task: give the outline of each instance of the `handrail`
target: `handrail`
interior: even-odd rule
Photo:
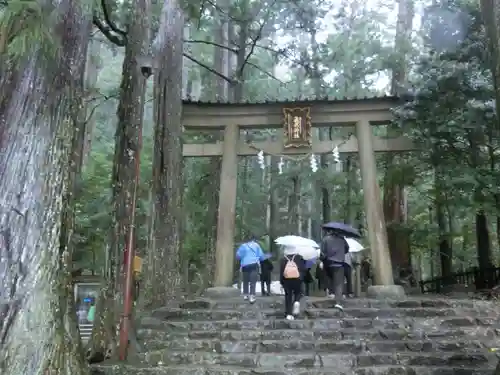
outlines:
[[[490,267],[482,269],[475,268],[465,271],[451,274],[450,276],[438,277],[432,279],[420,281],[421,293],[442,293],[447,285],[475,285],[476,290],[489,289],[500,284],[500,267]]]

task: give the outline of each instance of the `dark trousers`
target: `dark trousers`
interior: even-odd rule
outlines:
[[[294,302],[300,302],[301,297],[302,293],[302,279],[285,279],[283,282],[283,286],[285,293],[285,315],[292,315]]]
[[[270,286],[271,288],[271,276],[270,274],[262,273],[260,279],[261,283],[261,287],[262,295],[266,295],[264,294],[270,295],[271,291]]]
[[[311,284],[312,284],[314,280],[311,274],[311,270],[309,269],[308,268],[304,277],[304,288],[305,296],[309,296],[310,294]]]
[[[258,264],[253,264],[242,267],[243,285],[243,295],[256,295],[256,284],[258,277],[258,268],[259,268]]]
[[[329,293],[335,295],[335,299],[338,303],[343,300],[344,278],[344,269],[342,265],[337,267],[328,267],[327,273],[329,280]]]
[[[318,290],[323,291],[327,291],[327,290],[329,286],[328,281],[328,277],[325,270],[318,267],[316,271],[316,275],[318,286]]]
[[[351,295],[353,294],[352,279],[352,267],[347,264],[344,264],[344,271],[346,284],[345,293],[347,295]]]

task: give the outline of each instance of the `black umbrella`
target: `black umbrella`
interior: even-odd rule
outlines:
[[[359,231],[350,225],[344,223],[338,222],[330,222],[322,225],[323,229],[329,229],[334,230],[339,232],[343,235],[347,237],[361,238],[361,235]]]

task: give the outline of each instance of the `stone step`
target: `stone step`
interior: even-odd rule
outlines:
[[[488,311],[472,308],[420,308],[346,308],[342,311],[338,309],[334,308],[327,309],[311,308],[304,309],[301,313],[301,317],[310,319],[341,318],[347,317],[352,318],[394,318],[398,317],[421,318],[444,317],[464,316],[483,317],[499,317],[492,311]],[[280,309],[262,309],[252,306],[248,306],[246,310],[195,310],[164,308],[155,310],[151,317],[172,322],[179,321],[193,321],[246,319],[251,320],[255,319],[278,318],[284,318],[284,311]]]
[[[291,353],[233,353],[223,354],[164,350],[166,351],[154,351],[139,355],[140,359],[150,366],[192,365],[205,366],[236,366],[246,368],[276,368],[280,369],[287,368],[335,368],[339,370],[349,370],[356,368],[378,366],[433,366],[444,367],[448,366],[461,367],[490,367],[495,365],[498,360],[496,355],[486,350],[470,350],[465,353],[455,352],[415,353],[410,352],[390,353],[364,353],[360,354],[348,353],[307,353],[301,352]]]
[[[343,302],[343,306],[347,308],[451,308],[461,307],[464,308],[488,309],[495,309],[498,311],[500,308],[497,304],[491,301],[464,299],[432,298],[412,298],[404,300],[383,300],[360,298],[347,299]],[[201,309],[205,310],[209,309],[214,310],[218,309],[227,310],[231,310],[248,309],[249,303],[240,298],[231,298],[223,300],[198,299],[183,302],[178,307],[191,310]],[[257,298],[256,302],[251,306],[263,309],[283,309],[284,301],[283,296],[274,296]],[[328,298],[308,297],[304,297],[303,302],[306,306],[314,308],[333,308],[335,304],[335,300]]]
[[[483,327],[491,326],[493,328],[500,327],[498,318],[466,316],[466,317],[409,318],[355,318],[349,317],[333,319],[299,319],[292,321],[281,319],[267,319],[245,320],[241,319],[204,321],[184,321],[174,322],[153,318],[143,318],[138,327],[174,332],[185,331],[197,331],[244,330],[281,330],[285,329],[306,330],[338,330],[346,328],[369,329],[404,329],[412,331],[417,330],[436,330],[478,326]]]
[[[302,352],[309,351],[319,353],[346,353],[385,352],[389,353],[398,352],[464,352],[490,348],[490,346],[477,340],[400,340],[396,341],[388,340],[375,341],[353,340],[267,340],[257,341],[253,340],[245,341],[199,340],[186,339],[166,342],[162,341],[148,341],[144,343],[146,351],[157,351],[161,349],[168,351],[188,351],[192,352],[203,351],[217,353],[271,353]]]
[[[271,369],[253,369],[234,367],[221,366],[199,367],[194,366],[146,367],[135,365],[125,365],[121,364],[117,365],[101,364],[103,365],[93,366],[93,375],[491,375],[495,367],[484,367],[468,366],[446,367],[398,366],[384,366],[370,367],[358,369],[345,369],[341,371],[337,368],[323,368],[319,369],[303,368]]]
[[[359,369],[355,371],[355,375],[492,375],[495,368],[493,366],[480,368],[474,367],[428,367],[406,366],[378,366],[376,367]]]
[[[406,329],[391,329],[379,330],[375,329],[361,330],[352,329],[326,330],[295,330],[291,329],[275,330],[212,330],[172,332],[153,329],[138,329],[138,336],[141,341],[148,341],[167,342],[173,340],[177,341],[196,340],[217,340],[234,342],[256,340],[256,341],[279,340],[357,340],[370,341],[393,340],[397,341],[410,340],[431,340],[436,339],[459,340],[465,338],[469,340],[480,340],[484,343],[500,342],[499,331],[486,327],[466,327],[458,329],[447,329],[410,331]]]

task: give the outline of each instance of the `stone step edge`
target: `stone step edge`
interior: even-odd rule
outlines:
[[[276,334],[280,333],[286,335],[293,331],[303,333],[321,334],[338,332],[343,334],[347,334],[351,335],[358,334],[362,337],[367,334],[371,334],[375,333],[380,334],[385,334],[389,336],[392,334],[400,334],[417,335],[417,333],[422,332],[432,339],[437,336],[432,336],[432,333],[441,335],[436,338],[447,336],[460,337],[465,335],[467,336],[471,334],[471,332],[464,332],[464,330],[477,330],[478,326],[467,326],[462,328],[452,329],[447,329],[436,331],[429,331],[431,336],[427,335],[426,331],[420,330],[390,329],[372,328],[368,328],[360,330],[359,328],[342,328],[333,332],[327,329],[276,329],[268,331]],[[186,338],[191,339],[188,335],[198,335],[205,334],[208,332],[217,334],[221,336],[224,334],[233,334],[237,335],[242,333],[242,330],[221,329],[223,330],[216,329],[218,330],[201,330],[179,331],[174,331],[166,333],[169,337],[166,339]],[[165,332],[164,330],[160,330],[153,328],[139,328],[139,338],[143,335],[140,331],[145,330],[156,332]],[[500,332],[496,333],[493,328],[486,326],[478,328],[483,328],[500,336]],[[261,330],[246,330],[250,332],[255,333]],[[218,339],[215,337],[210,337],[209,339]],[[265,331],[260,333],[264,335]]]
[[[467,307],[448,307],[444,308],[440,307],[394,308],[381,308],[359,307],[344,307],[342,311],[335,307],[327,308],[307,307],[302,307],[301,312],[316,313],[326,312],[344,314],[355,312],[378,313],[376,312],[393,313],[408,313],[417,311],[419,312],[438,313],[444,311],[457,314],[475,314],[500,313],[500,309],[491,308],[487,309],[482,309]],[[259,313],[269,315],[282,313],[281,309],[273,308],[267,308],[263,309],[249,305],[249,309],[179,309],[175,308],[166,310],[157,310],[152,313],[152,318],[156,315],[169,314],[178,314],[181,316],[203,314],[232,314],[239,315],[251,312]]]
[[[268,353],[264,352],[258,353],[243,353],[239,352],[235,353],[218,353],[210,351],[197,351],[175,350],[166,349],[154,350],[141,353],[138,353],[138,357],[143,358],[147,357],[152,354],[160,354],[164,352],[167,355],[184,355],[188,354],[201,356],[202,355],[209,355],[217,357],[222,357],[233,356],[237,357],[242,356],[256,356],[277,354],[290,355],[303,355],[308,356],[323,355],[344,356],[349,355],[357,357],[392,356],[417,357],[430,357],[430,358],[438,356],[443,357],[465,356],[470,357],[477,355],[488,356],[493,356],[496,354],[487,348],[480,349],[472,349],[465,351],[452,351],[418,352],[362,352],[358,353],[344,352],[336,352],[320,353],[313,351],[290,350],[285,353]]]
[[[447,304],[451,304],[494,303],[494,301],[481,298],[459,298],[442,295],[422,295],[418,296],[410,295],[401,299],[390,299],[384,300],[375,298],[363,297],[347,298],[346,301],[356,303],[369,303],[371,302],[378,305],[381,304],[392,304],[396,303],[401,304],[430,303],[434,304],[438,303]],[[249,303],[240,295],[226,298],[222,300],[203,297],[194,298],[180,301],[177,301],[182,304],[205,303],[225,304],[232,303]],[[277,295],[267,296],[257,295],[257,302],[264,301],[267,303],[273,303],[284,300],[284,295]],[[329,301],[333,301],[333,298],[326,296],[304,296],[303,299],[313,303]]]
[[[478,344],[482,345],[478,349],[484,348],[488,349],[492,349],[497,347],[490,347],[485,345],[483,340],[476,339],[468,340],[464,338],[455,340],[451,339],[426,339],[418,340],[414,339],[402,340],[378,340],[350,339],[346,340],[324,339],[319,338],[314,340],[301,339],[297,340],[304,344],[317,344],[321,343],[326,344],[336,344],[340,345],[353,344],[363,344],[380,345],[384,344],[388,345],[401,344],[409,345],[430,344],[444,345],[449,344]],[[189,339],[182,341],[195,344],[200,343],[234,344],[260,344],[264,343],[270,345],[274,345],[291,341],[287,338],[279,340],[255,339],[233,341],[208,338],[209,339]],[[175,344],[175,341],[153,340],[157,342],[166,342]],[[191,350],[201,351],[204,349],[188,349]],[[169,348],[165,346],[165,349],[154,349],[157,350],[165,350]],[[438,352],[452,352],[447,350],[443,351],[441,350]],[[241,354],[246,352],[237,352]]]
[[[500,312],[500,308],[497,306],[493,306],[486,308],[475,306],[463,306],[427,307],[390,307],[386,306],[378,307],[354,306],[343,306],[343,311],[381,311],[413,311],[417,310],[426,311],[441,311],[445,310],[460,311],[468,311],[479,312],[484,310],[489,311],[496,311]],[[249,304],[246,306],[241,306],[241,308],[235,308],[227,307],[212,309],[176,308],[160,308],[153,311],[152,314],[171,313],[204,313],[208,312],[227,313],[240,313],[248,311],[257,311],[268,312],[275,311],[279,308],[284,308],[284,306],[261,306]],[[340,309],[333,307],[320,307],[312,306],[306,303],[301,303],[301,307],[306,310],[319,311],[340,311]],[[242,307],[248,307],[245,309]]]
[[[453,316],[419,317],[400,317],[360,318],[345,316],[344,317],[320,318],[299,318],[292,321],[289,321],[283,318],[274,318],[270,317],[262,319],[235,319],[213,320],[168,320],[151,317],[145,319],[150,319],[156,323],[177,324],[189,324],[198,323],[213,324],[236,323],[257,323],[274,322],[286,322],[292,325],[298,322],[312,322],[319,321],[323,322],[344,321],[371,321],[376,320],[382,322],[393,322],[399,320],[411,319],[412,320],[422,320],[439,319],[441,324],[449,321],[460,320],[469,320],[472,325],[485,325],[483,320],[490,319],[498,320],[498,317],[488,316],[481,316],[477,318],[472,316]],[[141,321],[139,324],[139,328],[148,324]]]
[[[176,370],[198,370],[203,369],[207,371],[238,371],[247,372],[252,370],[252,368],[237,366],[216,366],[184,365],[151,366],[140,364],[116,363],[107,363],[103,363],[91,365],[91,367],[98,368],[122,368],[139,371],[155,371],[163,369]],[[352,368],[353,371],[362,371],[363,373],[368,370],[385,370],[400,369],[427,370],[457,371],[459,370],[472,371],[476,370],[485,371],[491,371],[495,370],[496,365],[488,365],[482,366],[413,366],[391,365],[383,365],[369,366],[358,368]],[[339,368],[327,367],[318,368],[302,367],[293,367],[293,370],[302,371],[309,371],[313,373],[316,371],[324,373],[330,372],[335,375]],[[283,371],[290,370],[290,368],[271,367],[260,367],[258,371],[272,371],[281,370]]]

